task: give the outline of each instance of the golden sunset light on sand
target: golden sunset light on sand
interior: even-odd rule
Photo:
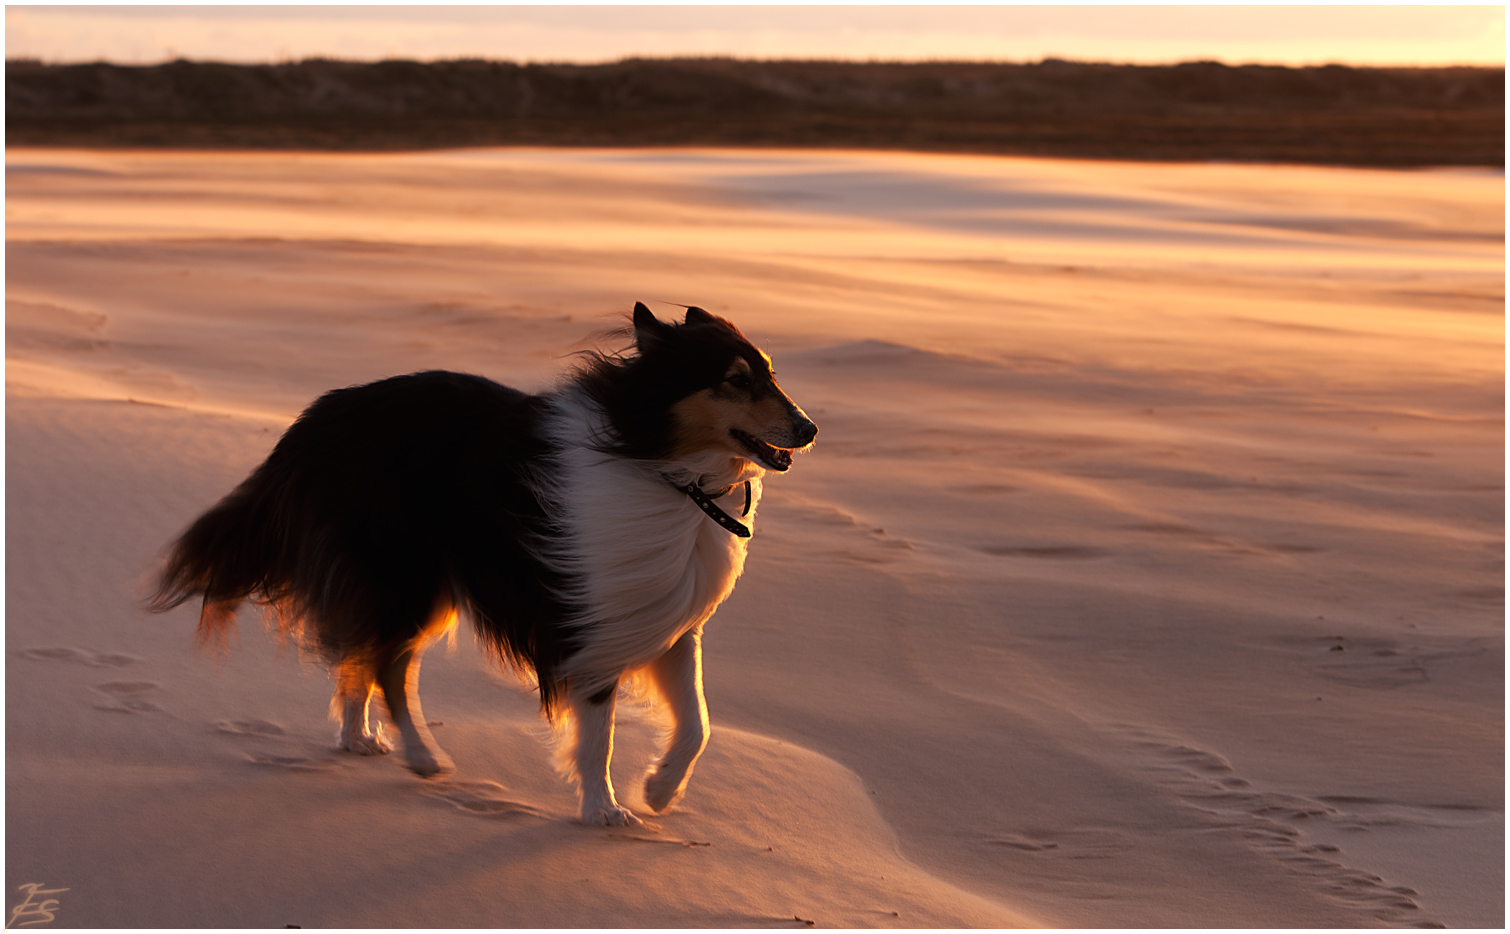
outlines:
[[[1498,924],[1499,901],[1502,181],[1497,172],[1152,165],[826,152],[523,150],[381,156],[20,151],[8,154],[8,376],[10,558],[10,871],[72,888],[62,903],[78,924],[747,925],[791,916],[861,926]],[[491,675],[472,646],[430,654],[425,708],[461,770],[452,782],[426,785],[393,765],[331,753],[321,674],[264,644],[249,621],[223,672],[191,651],[192,613],[144,620],[133,595],[162,543],[248,471],[303,405],[325,389],[434,366],[473,371],[532,390],[549,386],[581,339],[614,323],[636,299],[698,301],[732,318],[773,356],[785,386],[823,427],[818,448],[769,484],[746,578],[707,632],[708,696],[716,733],[683,810],[656,820],[658,836],[711,847],[647,847],[575,826],[528,695]],[[199,897],[126,900],[145,875],[171,875]],[[619,731],[624,768],[647,757],[655,730],[631,719]],[[383,864],[401,854],[404,885],[332,868]]]
[[[70,145],[16,144],[19,118],[52,133],[43,86],[12,78],[6,173],[6,919],[33,927],[650,928],[1295,928],[1504,927],[1504,173],[1492,160],[1468,164],[1136,159],[808,145],[416,145],[317,149],[246,117],[255,144],[229,145],[214,122],[141,117],[128,146],[97,113]],[[533,394],[551,389],[591,346],[617,346],[636,301],[674,322],[693,304],[730,320],[769,357],[783,389],[821,429],[814,446],[766,475],[743,577],[706,626],[701,657],[712,736],[680,803],[656,814],[644,788],[665,727],[644,698],[620,696],[611,770],[618,798],[644,825],[586,827],[527,679],[500,672],[474,642],[469,616],[425,657],[421,722],[457,771],[425,781],[393,756],[345,753],[328,718],[334,676],[243,609],[226,655],[194,647],[198,599],[158,616],[142,608],[170,542],[260,464],[306,405],[326,391],[434,368],[477,374]],[[480,56],[592,63],[639,54],[890,56],[1103,60],[1503,66],[1503,7],[1089,7],[643,8],[91,8],[7,7],[7,55],[41,75],[49,62]],[[530,88],[591,86],[579,72],[529,72]],[[1211,125],[1247,133],[1242,113],[1212,110]],[[177,146],[172,133],[203,132],[213,148]],[[1313,129],[1347,110],[1306,111]],[[318,113],[295,130],[333,133]]]

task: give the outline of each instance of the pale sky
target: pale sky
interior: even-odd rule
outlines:
[[[411,6],[366,4],[342,6],[6,6],[6,55],[62,62],[103,60],[126,64],[154,63],[177,58],[234,62],[273,62],[319,56],[357,60],[477,57],[518,61],[597,62],[632,56],[724,55],[747,58],[942,59],[1036,61],[1046,57],[1126,63],[1160,63],[1205,59],[1229,63],[1424,65],[1505,63],[1504,5],[1452,6],[1075,6],[925,6],[879,5],[821,6],[579,6]]]

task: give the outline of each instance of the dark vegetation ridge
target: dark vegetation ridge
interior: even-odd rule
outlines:
[[[118,147],[394,150],[504,145],[832,147],[1131,159],[1287,162],[1383,166],[1504,164],[1504,68],[1230,67],[1208,61],[1156,67],[1044,61],[1036,64],[950,63],[858,63],[708,59],[629,60],[601,65],[526,65],[476,60],[362,63],[316,60],[274,65],[234,65],[180,61],[155,66],[49,65],[18,59],[6,63],[6,123],[8,144]]]

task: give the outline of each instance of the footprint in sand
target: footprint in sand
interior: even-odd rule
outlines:
[[[1321,820],[1349,829],[1358,823],[1355,816],[1342,811],[1342,805],[1359,800],[1340,796],[1306,796],[1260,791],[1236,774],[1230,762],[1222,755],[1184,743],[1174,742],[1134,725],[1120,727],[1145,757],[1145,767],[1158,774],[1182,798],[1249,842],[1250,846],[1273,857],[1295,873],[1308,877],[1317,888],[1391,925],[1438,928],[1442,925],[1422,916],[1413,889],[1390,884],[1382,877],[1347,866],[1340,859],[1343,850],[1335,845],[1307,842],[1302,827]]]
[[[1069,545],[1035,546],[1017,546],[1005,544],[989,544],[979,546],[975,549],[986,554],[1001,557],[1015,557],[1050,560],[1081,560],[1105,557],[1109,554],[1106,550],[1087,546]]]
[[[247,736],[260,737],[285,735],[285,730],[278,724],[262,720],[246,720],[242,721],[220,721],[215,728],[220,732],[238,736]]]
[[[148,698],[159,690],[159,686],[156,682],[140,681],[119,681],[93,685],[93,689],[114,700],[115,704],[103,705],[94,705],[95,709],[121,713],[144,713],[161,711],[161,707]]]
[[[987,842],[993,845],[1006,847],[1027,852],[1039,852],[1058,848],[1058,842],[1040,840],[1018,835],[1007,835],[1009,836],[988,839]]]
[[[440,800],[468,814],[487,817],[538,816],[540,812],[534,807],[505,797],[507,790],[501,785],[492,781],[470,782],[447,781],[425,787],[422,792]]]
[[[33,660],[64,661],[95,667],[119,668],[140,661],[137,657],[121,653],[99,653],[83,649],[64,647],[38,647],[21,650],[17,654],[21,657]]]
[[[1086,860],[1114,858],[1131,849],[1133,845],[1124,834],[1109,829],[1080,828],[1065,831],[1010,834],[988,839],[989,844],[1060,859]]]
[[[297,756],[283,756],[266,754],[248,756],[246,760],[256,765],[277,768],[290,771],[305,772],[324,771],[341,767],[340,763],[332,759],[315,759]]]
[[[245,756],[245,760],[254,765],[296,772],[319,772],[342,768],[343,764],[337,757],[284,755],[268,752],[256,752]],[[216,732],[239,738],[264,739],[283,738],[287,736],[286,730],[280,725],[270,721],[255,719],[221,721],[215,724]]]

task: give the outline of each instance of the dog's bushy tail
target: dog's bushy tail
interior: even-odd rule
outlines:
[[[259,520],[259,498],[255,475],[193,523],[171,546],[165,565],[158,576],[156,588],[145,606],[152,612],[162,613],[199,596],[204,599],[196,638],[202,642],[224,642],[238,604],[254,595],[275,604],[280,596],[269,577],[271,545],[267,525]]]

